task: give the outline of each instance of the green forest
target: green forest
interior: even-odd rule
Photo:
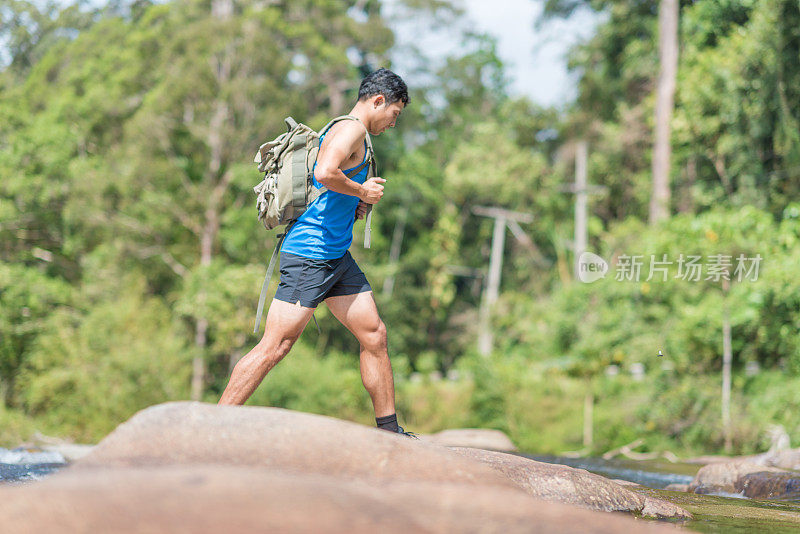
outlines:
[[[374,140],[380,175],[387,178],[385,195],[374,211],[371,249],[362,248],[364,225],[357,223],[351,251],[369,279],[389,336],[401,424],[418,433],[465,426],[503,429],[525,452],[597,454],[642,439],[641,451],[687,454],[765,451],[769,429],[780,424],[800,444],[800,2],[796,0],[680,0],[679,51],[670,124],[666,216],[653,218],[653,156],[659,61],[659,3],[655,0],[542,0],[541,28],[590,10],[599,20],[594,35],[569,50],[569,67],[577,82],[577,97],[567,105],[549,109],[511,93],[508,74],[492,36],[462,30],[457,53],[436,62],[411,45],[401,50],[415,70],[404,73],[412,100],[395,127]],[[252,189],[261,179],[252,161],[259,144],[284,132],[283,118],[290,115],[316,129],[353,106],[361,77],[380,66],[392,68],[396,20],[456,29],[464,14],[457,1],[417,0],[365,0],[114,0],[107,4],[1,0],[0,10],[0,444],[12,447],[37,433],[94,443],[135,412],[152,404],[183,398],[217,402],[235,362],[259,340],[252,331],[260,284],[277,237],[258,223]],[[249,401],[374,424],[371,403],[359,380],[357,342],[322,305],[298,342]],[[474,212],[483,205],[532,215],[519,234],[506,231],[499,296],[491,310],[492,352],[478,352],[479,316],[492,247],[493,221]],[[588,145],[587,180],[599,188],[588,197],[588,248],[611,264],[605,277],[590,284],[577,280],[574,268],[576,154]],[[729,420],[723,418],[723,357],[728,331],[732,367]],[[697,280],[680,276],[679,258],[701,257],[704,270]],[[626,276],[622,266],[636,255],[642,257],[641,277]],[[761,259],[757,273],[736,271],[739,257]],[[665,276],[649,276],[653,258],[672,262]],[[725,277],[712,270],[728,261]]]

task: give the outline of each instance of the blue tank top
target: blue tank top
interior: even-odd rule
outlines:
[[[328,190],[312,202],[292,226],[284,240],[281,251],[312,259],[336,259],[342,257],[347,251],[352,241],[352,234],[355,218],[355,212],[359,201],[357,197]],[[360,184],[364,183],[370,166],[366,165],[362,170],[350,179]],[[314,187],[318,189],[322,186],[311,173]],[[342,172],[347,173],[359,166],[358,165]],[[365,140],[365,155],[361,165],[367,157]],[[321,146],[325,136],[320,137]]]

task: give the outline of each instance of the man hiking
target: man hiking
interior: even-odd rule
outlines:
[[[325,186],[328,191],[314,200],[291,227],[283,242],[280,259],[280,283],[267,315],[265,332],[260,342],[236,364],[219,404],[244,404],[267,374],[290,350],[320,303],[324,301],[334,316],[355,335],[360,344],[360,366],[362,381],[371,398],[378,428],[408,435],[398,424],[395,409],[393,374],[388,354],[386,328],[379,316],[370,285],[349,252],[355,219],[365,216],[368,204],[375,204],[382,198],[385,180],[376,176],[366,181],[368,171],[366,134],[378,135],[394,124],[408,101],[407,86],[400,77],[387,69],[382,68],[364,77],[361,83],[357,102],[349,114],[358,119],[337,121],[320,139],[320,147],[313,174],[315,188]],[[349,178],[345,174],[363,165],[361,171]]]

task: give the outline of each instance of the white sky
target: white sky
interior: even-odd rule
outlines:
[[[469,28],[498,38],[498,54],[506,66],[508,76],[512,80],[511,93],[529,96],[534,102],[547,106],[560,106],[575,98],[575,82],[567,72],[567,52],[572,45],[591,36],[594,31],[598,16],[585,12],[576,13],[569,21],[554,20],[548,21],[542,30],[535,29],[535,24],[542,12],[544,0],[452,0],[464,8]],[[457,51],[458,43],[452,28],[433,26],[426,20],[402,21],[395,20],[391,25],[395,31],[399,47],[392,57],[393,64],[399,73],[408,74],[410,64],[403,54],[403,44],[413,43],[422,48],[427,56],[435,60]],[[389,21],[393,20],[391,13],[394,0],[384,0]]]
[[[595,28],[595,17],[587,13],[580,13],[568,21],[548,21],[546,30],[538,31],[533,27],[543,9],[544,0],[462,0],[468,16],[480,30],[498,38],[498,54],[507,65],[509,74],[513,80],[512,89],[514,93],[527,95],[535,102],[544,105],[560,105],[575,97],[575,84],[567,72],[566,66],[568,49],[575,43],[591,36]]]

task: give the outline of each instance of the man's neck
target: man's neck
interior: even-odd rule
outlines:
[[[365,110],[365,104],[358,102],[352,109],[349,114],[358,118],[365,126],[369,132],[371,125],[368,118],[368,113],[366,108]]]

